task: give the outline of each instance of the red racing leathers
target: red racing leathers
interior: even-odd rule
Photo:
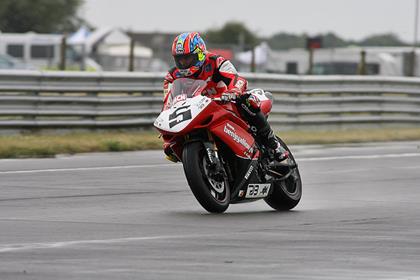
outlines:
[[[200,70],[187,78],[203,80],[207,81],[207,87],[204,93],[212,97],[221,97],[223,93],[229,93],[236,96],[242,95],[247,90],[247,81],[243,78],[239,76],[235,68],[231,62],[221,56],[207,52],[206,59]],[[164,108],[166,110],[168,95],[172,82],[176,79],[184,77],[175,66],[174,68],[170,69],[164,80]]]
[[[211,53],[207,53],[205,62],[197,72],[187,78],[204,80],[207,81],[207,87],[205,90],[207,95],[213,97],[221,97],[226,94],[237,97],[241,96],[245,98],[238,98],[235,104],[239,111],[241,116],[256,130],[260,140],[267,147],[273,149],[278,159],[282,160],[289,155],[282,149],[271,128],[267,121],[266,117],[264,113],[268,113],[271,109],[272,101],[268,100],[261,102],[260,98],[254,94],[250,94],[244,95],[247,89],[247,82],[244,78],[240,77],[232,63],[228,60],[218,55]],[[184,77],[175,66],[166,75],[164,81],[164,103],[163,110],[167,110],[169,93],[172,82],[176,79]],[[166,148],[164,152],[168,155]]]

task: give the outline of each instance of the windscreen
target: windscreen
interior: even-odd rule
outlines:
[[[186,78],[175,79],[170,88],[170,95],[168,99],[167,103],[165,107],[167,108],[171,107],[177,103],[181,101],[185,101],[187,98],[191,98],[201,94],[201,92],[207,87],[207,82],[201,80],[197,80]]]

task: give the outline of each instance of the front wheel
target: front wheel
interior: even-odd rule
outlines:
[[[295,207],[299,202],[301,198],[302,192],[302,183],[300,174],[297,166],[292,169],[291,175],[286,179],[281,181],[275,181],[273,184],[274,189],[270,196],[264,199],[268,205],[277,210],[282,211],[286,211],[291,209]],[[295,159],[287,146],[281,139],[277,137],[279,141],[283,148],[289,151],[289,159],[287,159],[289,165],[296,165]],[[281,172],[284,173],[284,170]]]
[[[211,213],[222,213],[228,208],[230,200],[230,191],[227,180],[214,179],[209,176],[210,165],[208,161],[203,144],[199,142],[190,142],[184,146],[182,157],[182,159],[185,175],[191,190],[201,206]]]

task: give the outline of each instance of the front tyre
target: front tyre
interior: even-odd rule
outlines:
[[[230,190],[226,179],[221,181],[209,177],[209,172],[210,168],[203,144],[199,142],[190,142],[185,145],[183,150],[182,159],[185,175],[191,190],[198,201],[204,209],[211,213],[223,213],[228,208],[230,200]]]
[[[300,174],[297,165],[293,170],[290,176],[286,179],[282,181],[276,181],[272,184],[274,188],[272,193],[265,199],[266,203],[274,209],[281,211],[286,211],[291,209],[295,207],[299,202],[301,198],[302,192],[302,183]],[[288,161],[289,165],[295,165],[296,163],[294,158],[292,154],[287,146],[281,139],[277,137],[279,141],[283,148],[289,151],[289,157]]]

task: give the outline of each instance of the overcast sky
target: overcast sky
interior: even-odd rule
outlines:
[[[79,13],[92,24],[97,27],[119,27],[136,31],[156,31],[167,32],[204,31],[210,28],[219,28],[226,22],[232,20],[244,22],[250,30],[262,35],[268,36],[278,32],[305,33],[312,35],[331,31],[346,39],[354,39],[359,40],[369,35],[388,32],[393,32],[407,42],[412,42],[414,38],[414,28],[415,0],[252,0],[223,0],[201,1],[165,0],[85,0],[85,4]]]

